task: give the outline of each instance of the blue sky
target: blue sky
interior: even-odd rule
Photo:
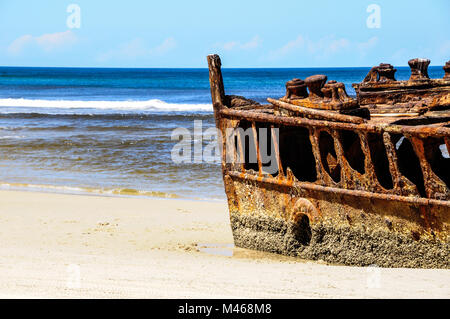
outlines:
[[[220,53],[224,67],[317,67],[372,66],[384,61],[398,66],[407,64],[408,59],[416,57],[430,57],[432,65],[443,65],[450,57],[450,0],[411,1],[379,1],[372,0],[338,1],[263,0],[255,1],[194,1],[154,1],[52,0],[29,1],[17,0],[0,0],[0,65],[9,66],[124,67],[206,67],[205,56],[210,53]],[[73,3],[79,5],[81,21],[80,28],[69,28],[66,21],[70,14],[66,8]],[[378,5],[380,12],[380,28],[369,28],[366,21],[372,13],[366,10],[372,4]]]

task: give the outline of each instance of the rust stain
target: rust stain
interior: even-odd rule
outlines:
[[[348,97],[343,84],[332,80],[327,82],[327,75],[315,75],[302,80],[297,78],[286,83],[286,95],[278,100],[268,98],[269,104],[263,105],[241,97],[225,95],[218,56],[212,54],[208,59],[212,97],[217,127],[222,131],[226,128],[251,127],[257,163],[223,164],[226,188],[235,240],[240,246],[302,256],[313,259],[318,258],[349,264],[379,263],[388,266],[449,267],[450,203],[450,61],[444,65],[445,76],[441,79],[430,79],[427,70],[430,61],[425,59],[410,59],[411,77],[406,81],[396,81],[395,76],[396,69],[392,65],[384,63],[372,68],[362,82],[354,85],[357,98]],[[276,175],[264,172],[261,156],[259,128],[268,129],[274,150],[277,169]],[[322,247],[325,241],[324,230],[340,238],[327,244],[340,246],[340,256]],[[238,136],[237,147],[241,153],[252,149]],[[361,241],[367,240],[367,244],[349,244],[352,240]],[[376,250],[391,245],[395,247],[387,251]],[[427,251],[426,256],[421,256],[415,251]],[[376,239],[384,241],[382,245],[375,244]],[[275,133],[276,128],[279,132],[279,139]],[[357,249],[354,253],[346,250]]]

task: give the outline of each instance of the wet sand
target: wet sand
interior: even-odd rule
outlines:
[[[437,269],[395,269],[331,265],[242,249],[234,248],[226,203],[159,199],[92,196],[10,191],[0,191],[0,297],[7,298],[175,298],[450,298],[450,270]]]

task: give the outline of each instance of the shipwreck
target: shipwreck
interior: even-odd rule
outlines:
[[[348,97],[344,84],[328,79],[326,75],[313,75],[304,79],[294,79],[286,83],[286,95],[279,99],[267,98],[268,104],[262,104],[239,96],[225,95],[219,55],[208,55],[208,61],[212,100],[216,125],[222,136],[222,170],[234,240],[236,246],[340,264],[364,266],[442,268],[449,268],[450,198],[450,61],[444,65],[445,76],[439,79],[430,79],[427,71],[430,61],[426,59],[410,59],[411,77],[405,81],[396,81],[395,76],[396,69],[390,64],[381,64],[372,68],[361,83],[355,84],[356,98]],[[276,171],[268,171],[261,148],[264,141],[276,159]]]

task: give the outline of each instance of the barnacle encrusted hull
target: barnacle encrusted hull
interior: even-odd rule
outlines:
[[[286,85],[286,95],[280,99],[267,99],[272,104],[264,105],[235,96],[231,99],[225,95],[218,55],[210,55],[208,59],[213,106],[217,127],[226,138],[222,139],[222,169],[234,239],[237,246],[341,264],[364,266],[442,268],[449,268],[450,210],[450,116],[446,103],[420,106],[427,109],[416,113],[391,102],[388,116],[379,110],[387,105],[361,105],[359,96],[355,99],[348,96],[342,83],[330,81],[323,75],[289,81]],[[395,68],[387,64],[380,64],[365,79],[384,82],[394,81]],[[426,75],[427,60],[410,60],[413,81],[419,81]],[[272,150],[276,170],[272,172],[262,156],[267,149]],[[435,95],[442,101],[448,100],[448,87],[444,85]],[[417,103],[417,92],[412,92]]]
[[[230,204],[230,217],[233,234],[236,246],[333,263],[362,266],[374,265],[384,267],[450,268],[449,243],[448,239],[439,239],[421,231],[425,222],[420,216],[420,208],[414,205],[406,205],[386,200],[376,200],[345,195],[312,191],[306,193],[294,187],[280,187],[268,183],[261,185],[237,178],[230,178],[228,188],[233,188],[236,195]],[[324,217],[313,221],[313,214],[318,212]],[[439,215],[445,214],[441,207]]]

